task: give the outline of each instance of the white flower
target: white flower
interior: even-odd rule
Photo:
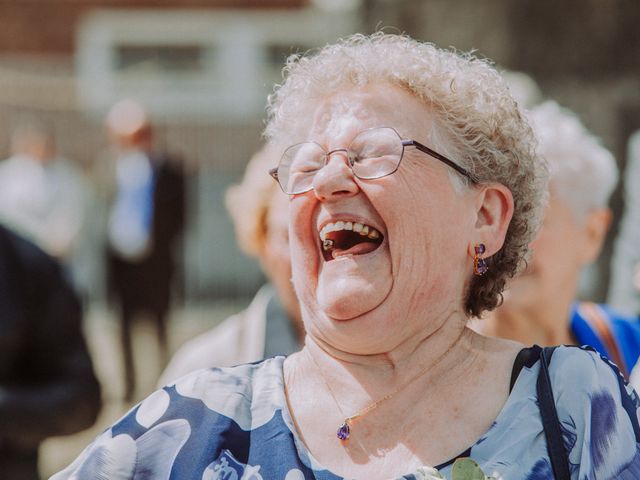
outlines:
[[[164,390],[158,390],[145,399],[139,406],[135,417],[137,422],[144,427],[148,428],[161,418],[164,414],[169,406],[170,400],[169,394]]]
[[[445,478],[435,468],[426,466],[421,466],[414,474],[417,480],[441,480]]]
[[[159,480],[168,479],[176,456],[189,437],[191,430],[188,422],[184,418],[165,422],[158,425],[146,432],[135,441],[130,435],[123,434],[113,437],[111,430],[106,431],[84,450],[82,454],[70,465],[64,470],[53,476],[50,480],[83,480],[91,478],[115,480],[121,480],[134,478],[137,464],[144,466],[147,477]]]
[[[276,410],[281,409],[280,397],[283,391],[282,378],[282,358],[279,357],[256,365],[245,365],[229,368],[218,368],[199,371],[182,378],[176,382],[175,387],[177,393],[185,397],[200,400],[210,409],[233,420],[245,431],[253,430],[269,422],[273,417]]]

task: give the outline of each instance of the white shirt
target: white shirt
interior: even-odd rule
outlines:
[[[140,151],[131,151],[117,158],[116,165],[117,194],[109,217],[109,240],[112,247],[124,258],[132,260],[143,258],[150,248],[150,232],[153,209],[153,172],[150,161],[146,154]]]
[[[24,155],[15,155],[0,163],[0,220],[8,226],[38,244],[51,255],[65,259],[69,257],[82,226],[85,217],[86,191],[81,175],[73,165],[66,159],[57,158],[45,164]]]

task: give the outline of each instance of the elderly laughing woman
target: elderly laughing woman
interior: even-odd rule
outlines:
[[[469,319],[497,306],[506,279],[519,270],[540,218],[546,190],[546,168],[536,156],[532,134],[499,74],[485,62],[399,36],[378,33],[370,37],[356,35],[311,55],[289,59],[284,83],[271,98],[267,135],[279,144],[290,143],[272,174],[290,199],[290,236],[293,279],[307,334],[303,350],[286,358],[276,357],[256,364],[195,372],[153,394],[98,438],[69,468],[54,478],[325,479],[457,478],[467,468],[481,468],[487,476],[506,479],[579,478],[640,478],[638,399],[613,366],[588,347],[528,348],[513,342],[483,337],[466,327]]]

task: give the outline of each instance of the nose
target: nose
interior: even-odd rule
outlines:
[[[319,199],[324,200],[338,197],[355,195],[359,191],[359,187],[356,181],[353,173],[349,165],[348,154],[347,150],[335,150],[328,153],[325,166],[318,171],[314,177],[312,186],[315,194]]]

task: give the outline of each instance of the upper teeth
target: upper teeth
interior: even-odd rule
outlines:
[[[376,239],[380,237],[380,232],[375,228],[361,223],[348,221],[338,221],[334,223],[328,223],[321,229],[319,234],[322,242],[324,242],[328,233],[335,231],[347,230],[356,232],[363,236],[373,239]]]

